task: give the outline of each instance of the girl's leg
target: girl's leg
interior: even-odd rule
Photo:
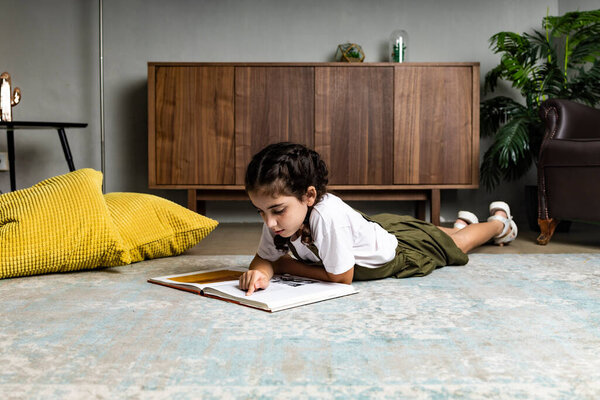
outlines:
[[[440,226],[436,226],[436,227],[444,232],[450,236],[451,236],[459,230],[458,228],[448,228]]]
[[[497,220],[493,220],[489,222],[483,222],[475,224],[471,224],[462,229],[437,227],[449,235],[460,249],[465,253],[486,243],[501,233],[504,227],[503,223]],[[498,211],[494,214],[505,218],[508,216],[502,211]]]

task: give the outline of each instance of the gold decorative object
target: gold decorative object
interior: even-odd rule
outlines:
[[[355,62],[361,62],[365,59],[365,55],[360,45],[353,43],[346,43],[344,44],[340,44],[337,49],[336,56],[336,61]]]
[[[0,76],[0,121],[12,121],[12,107],[17,105],[20,101],[21,97],[21,92],[19,88],[15,88],[11,95],[11,78],[9,72],[3,72]]]

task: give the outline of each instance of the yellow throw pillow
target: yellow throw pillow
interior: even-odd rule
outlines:
[[[101,191],[102,173],[91,169],[81,169],[67,174],[51,178],[29,188],[0,195],[0,278],[4,278],[94,268],[100,266],[111,266],[124,265],[130,263],[130,257],[116,228],[112,222]]]
[[[147,259],[177,255],[192,247],[203,239],[217,226],[218,222],[196,213],[168,200],[150,194],[130,193],[109,193],[104,196],[113,221],[116,225],[133,262],[137,262]]]

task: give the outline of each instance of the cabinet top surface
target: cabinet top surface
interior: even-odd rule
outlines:
[[[169,62],[161,62],[153,61],[148,63],[148,67],[165,66],[324,66],[347,67],[370,67],[374,66],[399,67],[422,66],[440,67],[443,66],[479,66],[480,62],[408,62],[402,63],[382,62],[362,63],[332,62]]]

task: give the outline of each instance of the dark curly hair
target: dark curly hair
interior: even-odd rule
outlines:
[[[281,142],[269,145],[254,155],[246,170],[245,181],[245,190],[250,192],[259,190],[263,193],[274,196],[282,195],[295,197],[301,201],[309,186],[314,186],[317,194],[315,204],[319,202],[327,192],[328,170],[325,163],[317,152],[303,145],[287,142]],[[309,225],[305,222],[301,240],[306,243],[312,243]]]

